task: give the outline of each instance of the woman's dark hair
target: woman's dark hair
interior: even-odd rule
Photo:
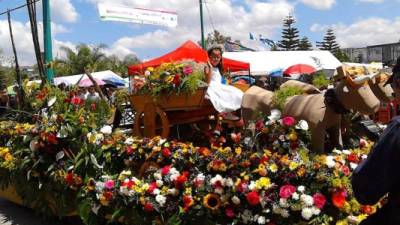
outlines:
[[[221,59],[218,65],[217,64],[217,68],[219,69],[221,75],[223,75],[224,70],[223,67],[223,60],[222,55],[223,51],[222,47],[218,46],[214,46],[212,47],[207,50],[208,56],[209,58],[215,49],[216,50],[217,50],[221,52]]]
[[[395,65],[392,70],[393,74],[397,74],[400,73],[400,56],[399,58],[398,56],[397,61]]]

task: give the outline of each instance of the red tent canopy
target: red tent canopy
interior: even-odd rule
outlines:
[[[143,63],[131,66],[128,67],[128,71],[130,75],[137,73],[143,74],[146,68],[151,67],[156,67],[164,63],[177,61],[181,61],[186,59],[193,60],[199,63],[203,62],[204,64],[208,59],[207,52],[198,46],[198,45],[191,41],[187,41],[175,50],[162,56]],[[243,62],[230,59],[226,58],[223,58],[223,65],[225,70],[235,72],[233,71],[249,70],[251,64]]]

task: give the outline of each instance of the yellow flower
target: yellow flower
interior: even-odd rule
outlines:
[[[152,72],[154,71],[154,68],[153,67],[149,67],[148,66],[147,71]]]
[[[192,189],[193,188],[189,187],[185,189],[185,195],[192,195]]]
[[[270,179],[266,177],[262,177],[258,180],[257,180],[255,185],[257,189],[268,189],[271,185]]]
[[[345,220],[339,220],[341,221],[337,221],[336,224],[337,225],[348,225],[348,222]]]
[[[235,150],[235,152],[238,156],[239,155],[243,152],[242,151],[241,147],[237,147]]]
[[[274,173],[277,172],[278,168],[279,167],[275,164],[271,164],[269,167],[269,170]]]
[[[12,161],[13,159],[13,157],[10,153],[6,153],[5,157],[5,161],[8,162]]]
[[[291,171],[295,170],[298,166],[298,164],[296,162],[292,161],[289,163],[289,168]]]
[[[109,202],[107,201],[105,196],[103,195],[102,194],[99,198],[100,202],[103,206],[108,206]]]
[[[298,138],[296,133],[292,132],[294,133],[289,134],[289,140],[293,141],[297,141]]]

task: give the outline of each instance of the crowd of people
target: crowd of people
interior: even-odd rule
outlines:
[[[18,108],[19,100],[19,94],[18,86],[15,85],[10,88],[12,89],[5,87],[7,86],[1,86],[0,89],[0,116],[5,114],[6,113],[8,108],[16,109]]]

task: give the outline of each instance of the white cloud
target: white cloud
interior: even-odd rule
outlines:
[[[56,21],[63,22],[76,22],[78,19],[79,15],[70,0],[52,0],[50,3],[51,11],[52,15],[51,15]]]
[[[382,3],[385,1],[383,0],[358,0],[359,2],[372,3]]]
[[[364,47],[370,45],[382,44],[387,43],[398,42],[400,38],[399,34],[400,32],[400,17],[390,20],[385,19],[376,17],[372,17],[367,19],[361,20],[349,25],[344,24],[340,23],[331,25],[325,25],[315,24],[311,26],[310,30],[314,32],[322,32],[328,28],[332,28],[336,34],[338,43],[343,47]]]
[[[321,10],[327,10],[333,7],[336,2],[336,0],[301,0],[302,3],[316,9]]]
[[[294,5],[285,0],[272,0],[268,2],[249,0],[244,1],[247,7],[236,4],[228,0],[218,0],[212,1],[208,0],[207,7],[204,7],[204,21],[206,34],[212,32],[212,23],[216,30],[220,31],[223,35],[230,36],[234,39],[242,40],[242,43],[252,46],[249,40],[249,32],[256,34],[261,34],[265,37],[272,38],[278,28],[281,28],[283,18],[294,12]],[[93,3],[109,3],[115,5],[124,5],[130,7],[139,7],[155,9],[162,9],[170,11],[176,11],[178,14],[178,27],[174,28],[160,28],[155,31],[132,37],[125,36],[116,41],[113,46],[118,48],[127,50],[142,49],[160,49],[169,50],[189,39],[196,41],[200,39],[200,32],[199,9],[198,1],[188,0],[165,0],[161,1],[139,0],[86,0]],[[212,21],[210,19],[211,15]]]

